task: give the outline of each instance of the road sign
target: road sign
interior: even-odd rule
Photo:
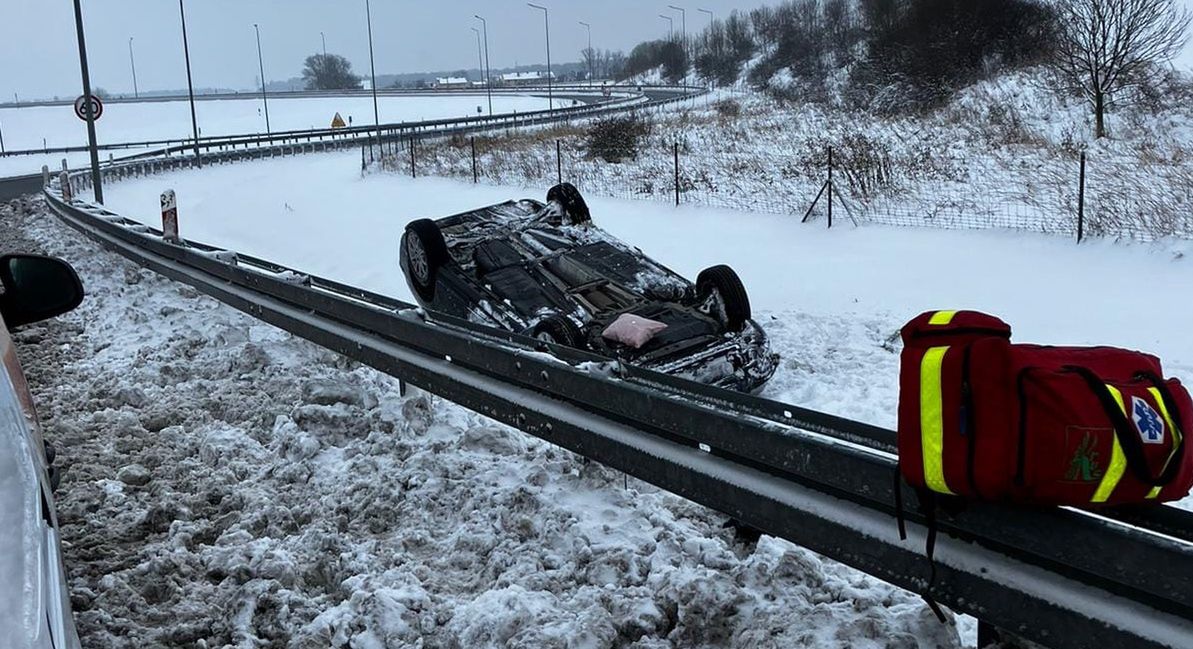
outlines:
[[[74,109],[77,116],[83,121],[87,121],[89,113],[93,120],[97,120],[102,116],[103,110],[103,104],[99,97],[95,95],[90,95],[90,97],[85,96],[81,96],[74,101]]]
[[[334,117],[331,123],[331,128],[343,128],[347,126],[343,119],[341,115],[337,112]]]

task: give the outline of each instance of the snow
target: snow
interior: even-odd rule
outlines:
[[[939,624],[918,598],[780,540],[764,537],[754,545],[735,539],[722,516],[418,391],[399,397],[397,381],[286,334],[103,251],[32,204],[20,204],[3,218],[49,253],[68,258],[80,272],[89,298],[73,313],[23,330],[18,345],[47,430],[67,471],[57,499],[72,600],[85,647],[137,645],[378,647],[391,646],[631,647],[700,646],[757,647],[958,647],[956,626]]]
[[[879,226],[824,228],[822,223],[803,225],[795,217],[686,206],[676,208],[650,203],[589,196],[596,224],[688,278],[717,263],[731,264],[745,281],[756,316],[785,360],[764,395],[889,427],[894,425],[897,390],[897,356],[890,338],[904,323],[925,310],[968,307],[993,313],[1014,324],[1016,340],[1047,344],[1111,344],[1160,354],[1168,374],[1193,382],[1193,339],[1186,335],[1186,323],[1193,319],[1193,303],[1168,298],[1193,286],[1192,242],[1124,244],[1092,239],[1079,246],[1065,238],[1000,231],[953,231]],[[231,248],[329,278],[412,301],[397,265],[397,244],[405,223],[417,218],[434,218],[513,198],[540,197],[546,190],[468,184],[450,180],[389,175],[360,177],[358,155],[322,154],[122,181],[106,188],[109,208],[155,225],[159,193],[168,187],[177,190],[182,236]]]
[[[192,128],[189,101],[107,103],[96,127],[99,144],[159,140],[185,141],[192,137]],[[0,107],[0,120],[6,151],[87,145],[87,126],[75,116],[72,105]],[[270,128],[274,131],[328,128],[337,112],[357,126],[373,124],[373,102],[369,95],[347,97],[269,98]],[[379,97],[379,114],[381,123],[390,123],[476,116],[481,105],[488,112],[487,98],[483,93],[471,94],[455,93],[441,96],[417,96]],[[247,95],[242,99],[196,100],[196,111],[201,137],[266,132],[261,97]],[[0,177],[38,173],[42,165],[59,168],[61,159],[67,157],[72,167],[89,163],[88,153],[0,157]],[[493,97],[493,113],[524,112],[547,109],[547,98],[496,93]],[[117,157],[138,153],[141,149],[111,151]],[[109,152],[101,152],[101,159],[106,160]]]

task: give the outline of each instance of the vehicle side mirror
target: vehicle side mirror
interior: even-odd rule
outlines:
[[[77,274],[69,264],[57,258],[34,255],[0,255],[0,282],[4,291],[0,298],[0,314],[9,328],[44,320],[70,311],[80,304],[84,295],[83,287]]]

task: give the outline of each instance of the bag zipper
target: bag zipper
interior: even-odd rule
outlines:
[[[1027,413],[1025,387],[1025,380],[1027,373],[1035,367],[1024,367],[1017,375],[1016,382],[1017,396],[1020,408],[1019,429],[1019,442],[1017,452],[1017,468],[1014,481],[1017,486],[1025,486],[1025,468],[1027,437]]]
[[[1012,334],[1007,330],[978,327],[963,327],[961,328],[946,330],[919,330],[912,334],[910,338],[963,335],[975,335],[984,334],[1009,339]]]

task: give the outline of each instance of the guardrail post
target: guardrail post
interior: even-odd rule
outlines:
[[[1083,151],[1080,156],[1079,186],[1078,203],[1077,243],[1082,243],[1084,232],[1084,204],[1086,171],[1086,155]]]
[[[478,183],[478,172],[475,141],[475,136],[471,136],[470,140],[472,167],[472,171],[474,184]]]
[[[410,154],[411,172],[412,178],[416,178],[415,151],[415,138],[411,136],[410,143]]]
[[[43,188],[48,187],[50,183],[50,176],[49,169],[47,165],[42,165]]]
[[[557,167],[557,184],[562,184],[562,159],[560,139],[556,139]]]
[[[160,196],[162,216],[162,225],[163,239],[169,242],[177,244],[180,240],[178,224],[175,192],[171,189],[168,189]]]
[[[69,203],[73,198],[73,193],[68,173],[65,171],[60,172],[59,179],[61,193],[64,201]]]

